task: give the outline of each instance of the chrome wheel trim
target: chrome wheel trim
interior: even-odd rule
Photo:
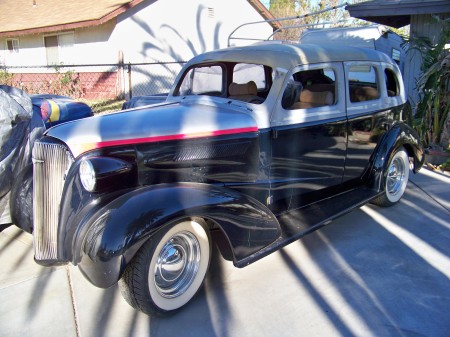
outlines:
[[[389,194],[396,195],[400,190],[405,178],[405,169],[403,161],[399,158],[395,158],[391,164],[389,168],[387,179],[387,190]]]
[[[208,268],[211,254],[210,239],[206,228],[197,222],[188,220],[176,224],[167,230],[158,241],[148,268],[148,282],[147,284],[150,298],[154,305],[163,311],[170,311],[175,310],[185,305],[193,297],[200,287],[203,281]],[[158,259],[169,241],[173,237],[186,232],[190,233],[198,241],[199,247],[199,261],[197,273],[191,273],[192,279],[190,283],[185,280],[183,284],[187,287],[180,287],[176,297],[163,296],[155,281],[155,272],[157,269]],[[184,270],[181,262],[175,270],[181,271]]]
[[[172,236],[164,245],[158,255],[157,261],[155,265],[154,276],[154,280],[156,288],[160,295],[166,298],[174,298],[183,294],[191,285],[199,269],[201,252],[200,245],[194,234],[187,231],[183,231]]]
[[[397,202],[402,196],[406,188],[409,176],[409,160],[406,152],[402,150],[396,153],[393,158],[389,166],[387,174],[386,183],[386,195],[389,201],[393,202]]]

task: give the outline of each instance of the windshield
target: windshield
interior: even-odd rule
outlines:
[[[272,69],[264,65],[256,64],[229,62],[221,62],[219,63],[213,63],[196,65],[188,69],[183,76],[181,81],[174,92],[174,96],[200,95],[204,95],[228,98],[255,104],[263,103],[269,92],[272,82]]]

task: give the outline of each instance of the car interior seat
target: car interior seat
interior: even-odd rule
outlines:
[[[247,102],[252,103],[256,103],[258,104],[263,102],[263,99],[257,95],[257,86],[254,81],[250,81],[246,83],[240,84],[234,82],[229,85],[229,98],[233,99]]]

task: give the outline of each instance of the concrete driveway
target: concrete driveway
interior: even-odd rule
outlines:
[[[96,288],[86,281],[76,267],[43,268],[33,262],[32,236],[11,226],[0,232],[0,336],[225,336],[428,336],[450,336],[450,177],[422,169],[420,175],[412,176],[405,196],[399,204],[390,208],[365,206],[337,220],[330,225],[243,269],[235,268],[215,251],[208,276],[199,293],[187,307],[170,317],[149,317],[130,308],[122,298],[116,286],[106,290]]]

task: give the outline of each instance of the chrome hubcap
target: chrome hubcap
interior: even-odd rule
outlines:
[[[387,179],[387,192],[392,195],[397,194],[402,188],[405,179],[405,175],[406,169],[404,163],[401,158],[395,158],[391,164],[389,168]]]
[[[174,298],[183,294],[189,288],[195,277],[199,268],[200,260],[200,246],[196,237],[190,232],[184,231],[173,235],[163,247],[159,253],[154,272],[154,279],[156,287],[161,296],[168,298]]]

